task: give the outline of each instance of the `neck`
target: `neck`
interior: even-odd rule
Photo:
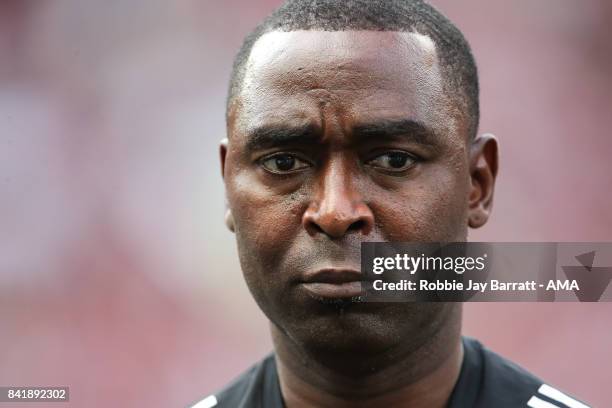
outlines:
[[[463,358],[463,351],[460,334],[461,310],[457,307],[453,317],[424,343],[417,346],[408,341],[402,343],[374,356],[351,353],[344,355],[337,350],[328,354],[306,350],[272,323],[272,338],[275,346],[281,391],[287,408],[310,407],[352,407],[356,408],[377,406],[394,407],[413,407],[442,408],[446,406],[459,375]]]

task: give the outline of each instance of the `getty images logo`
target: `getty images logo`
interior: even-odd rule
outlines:
[[[566,276],[570,280],[575,280],[579,285],[580,289],[573,290],[580,302],[595,302],[599,301],[601,297],[606,290],[612,278],[612,267],[593,267],[596,251],[591,251],[574,257],[582,266],[561,266]]]

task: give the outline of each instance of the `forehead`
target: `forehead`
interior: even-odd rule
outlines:
[[[455,127],[448,99],[444,93],[443,80],[434,43],[430,37],[418,33],[371,31],[274,31],[265,34],[257,40],[246,63],[243,81],[235,109],[230,108],[230,126],[245,129],[268,124],[282,124],[288,122],[319,122],[334,118],[347,124],[379,119],[412,119],[445,134]]]

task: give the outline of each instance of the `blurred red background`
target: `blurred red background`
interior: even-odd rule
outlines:
[[[271,349],[267,325],[243,283],[232,235],[223,226],[224,193],[219,171],[217,142],[224,136],[224,102],[231,63],[244,35],[280,2],[236,0],[222,2],[142,0],[126,2],[3,0],[0,4],[0,344],[0,385],[44,385],[71,386],[71,407],[182,407],[217,389]],[[501,167],[492,222],[471,235],[472,240],[511,241],[612,241],[612,140],[610,135],[612,96],[612,3],[601,0],[544,0],[536,1],[438,0],[433,2],[458,25],[471,43],[480,68],[482,131],[496,133],[501,143]],[[609,406],[612,358],[612,304],[467,304],[464,331],[561,388],[599,407]]]

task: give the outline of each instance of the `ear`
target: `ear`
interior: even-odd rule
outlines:
[[[220,141],[220,145],[219,150],[220,154],[221,174],[224,179],[225,176],[225,167],[226,159],[228,148],[228,140],[229,139],[225,138]],[[231,211],[226,200],[225,207],[225,212],[224,221],[227,227],[231,232],[235,232],[235,228],[234,219]]]
[[[228,147],[228,140],[229,139],[225,138],[220,141],[219,150],[220,154],[221,174],[224,179],[225,171],[225,166],[226,158]]]
[[[490,134],[483,134],[475,139],[472,143],[470,150],[470,173],[472,185],[469,196],[468,225],[472,228],[478,228],[484,225],[487,221],[490,215],[492,208],[494,188],[498,170],[498,142],[494,135]]]

